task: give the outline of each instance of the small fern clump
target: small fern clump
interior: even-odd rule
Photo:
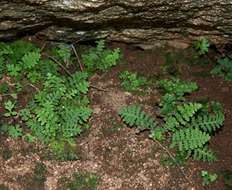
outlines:
[[[122,118],[124,122],[130,126],[130,127],[135,126],[140,130],[151,129],[155,127],[156,125],[155,121],[149,116],[144,112],[142,110],[140,106],[138,105],[134,105],[123,108],[119,112],[119,114]]]
[[[187,81],[183,81],[177,78],[171,78],[170,80],[166,79],[162,80],[159,81],[159,87],[164,91],[164,95],[161,98],[160,106],[161,110],[160,109],[161,115],[167,115],[173,112],[173,111],[177,111],[175,109],[178,102],[180,102],[184,101],[184,95],[189,94],[198,89],[198,87],[196,83]]]
[[[70,139],[80,134],[83,126],[86,127],[85,125],[87,121],[91,114],[91,110],[88,106],[87,102],[85,102],[85,95],[88,91],[88,83],[86,80],[88,76],[83,73],[74,73],[73,76],[67,79],[54,75],[48,74],[47,79],[42,90],[35,95],[34,104],[30,111],[30,117],[27,121],[28,125],[35,135],[41,138],[45,142],[49,143],[58,139]]]
[[[189,93],[198,88],[195,83],[189,83],[182,81],[178,80],[176,85],[173,81],[163,80],[161,83],[166,92],[164,99],[167,101],[161,104],[164,113],[163,115],[161,111],[161,116],[163,119],[162,125],[158,125],[152,118],[142,111],[141,107],[133,105],[123,108],[119,113],[123,121],[130,126],[135,126],[142,130],[147,129],[151,131],[150,138],[161,141],[165,139],[167,132],[171,138],[170,141],[171,141],[170,148],[175,148],[177,155],[181,155],[181,159],[183,158],[187,159],[187,158],[191,157],[196,160],[211,161],[215,161],[216,157],[212,150],[208,149],[208,144],[212,134],[219,128],[223,125],[224,119],[224,115],[221,106],[217,103],[213,102],[208,106],[208,110],[200,103],[191,102],[187,102],[182,97],[182,101],[177,101],[180,100],[176,97],[180,97],[187,93]],[[180,85],[181,89],[177,89],[174,87],[179,87]]]
[[[130,91],[136,91],[140,89],[140,88],[145,86],[148,82],[146,78],[141,76],[137,76],[139,75],[136,73],[131,72],[127,71],[123,71],[125,72],[120,73],[119,77],[121,81],[121,85],[125,90]]]
[[[226,57],[218,59],[216,66],[211,70],[211,74],[213,75],[217,75],[222,77],[229,81],[232,81],[232,60],[230,58]]]
[[[197,40],[193,43],[193,46],[197,51],[199,55],[203,55],[207,53],[208,53],[210,45],[209,41],[205,38],[201,37],[203,38],[201,38]]]
[[[111,50],[105,48],[105,44],[103,40],[101,40],[97,42],[97,46],[94,48],[92,48],[87,52],[82,55],[83,64],[84,64],[86,71],[91,72],[95,72],[93,71],[99,70],[104,72],[108,70],[112,67],[116,65],[117,65],[121,56],[120,49],[118,48]]]
[[[45,144],[52,148],[57,158],[66,159],[74,159],[76,157],[73,151],[74,139],[76,136],[80,135],[82,131],[88,128],[88,119],[90,118],[92,111],[89,107],[89,101],[87,95],[89,88],[89,81],[88,83],[89,73],[77,71],[72,72],[67,69],[70,64],[73,64],[71,50],[69,45],[62,44],[52,50],[44,52],[38,47],[31,43],[20,40],[12,43],[0,43],[0,76],[5,76],[12,83],[9,89],[1,85],[1,91],[9,93],[3,99],[3,104],[5,109],[4,118],[5,124],[1,127],[1,131],[8,133],[12,138],[21,137],[31,142],[38,138]],[[29,89],[31,94],[27,96],[27,105],[19,105],[21,96]],[[10,98],[15,98],[12,102]],[[18,123],[14,119],[17,118]]]

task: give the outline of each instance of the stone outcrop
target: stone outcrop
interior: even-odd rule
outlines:
[[[183,46],[202,36],[208,38],[212,43],[219,44],[232,43],[232,0],[149,0],[7,0],[1,0],[0,5],[0,39],[5,40],[14,38],[20,36],[35,34],[39,35],[51,40],[63,40],[67,41],[84,40],[91,40],[99,38],[105,38],[109,40],[118,41],[140,45],[147,48],[167,43],[178,46]]]

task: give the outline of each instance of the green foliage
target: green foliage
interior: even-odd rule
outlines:
[[[50,58],[49,49],[46,54],[32,43],[20,40],[12,43],[0,43],[0,75],[10,77],[10,82],[15,85],[8,89],[5,83],[1,84],[1,92],[7,93],[16,99],[21,97],[16,94],[19,93],[32,92],[27,98],[28,104],[16,107],[16,103],[12,101],[6,96],[3,103],[5,109],[4,118],[9,124],[0,129],[6,132],[13,137],[21,137],[30,142],[34,142],[37,138],[47,145],[52,148],[54,155],[61,160],[70,160],[77,159],[73,146],[74,138],[82,133],[81,132],[89,128],[88,121],[93,111],[89,107],[88,93],[89,87],[89,81],[88,83],[89,74],[77,71],[67,75],[61,74],[65,66],[72,64],[72,55],[70,45],[61,44],[53,50],[54,59]],[[119,48],[113,51],[105,49],[103,42],[99,42],[97,47],[88,51],[96,54],[98,63],[94,62],[96,69],[105,70],[114,65],[119,60],[120,54]],[[23,135],[22,126],[28,127],[27,132]],[[49,59],[43,58],[49,54]],[[18,108],[20,108],[20,112],[15,112]],[[13,121],[10,117],[15,117]],[[85,56],[89,57],[86,52]],[[61,67],[62,63],[66,64]],[[55,60],[58,60],[59,64]]]
[[[203,147],[210,139],[210,136],[206,133],[203,132],[198,129],[188,128],[184,128],[186,129],[181,129],[175,132],[172,137],[172,141],[171,146],[172,148],[177,147],[180,152],[190,151],[195,149]]]
[[[151,129],[151,134],[149,136],[151,139],[161,141],[165,140],[165,134],[164,133],[166,132],[165,128],[159,127],[154,128],[152,131]]]
[[[211,70],[211,74],[220,76],[224,78],[229,81],[232,81],[232,60],[229,58],[227,57],[222,58],[218,59],[216,66]]]
[[[206,132],[211,133],[214,131],[215,131],[223,125],[224,119],[224,114],[221,112],[219,112],[214,115],[200,115],[196,117],[193,117],[190,124],[191,127],[197,128],[201,129],[201,130]]]
[[[212,172],[212,174],[207,171],[203,170],[202,172],[201,170],[201,175],[204,187],[206,185],[208,185],[217,180],[218,177],[217,174],[213,174]]]
[[[8,190],[10,189],[6,186],[2,184],[0,184],[0,190]]]
[[[14,110],[15,106],[15,102],[14,104],[11,100],[6,101],[8,102],[4,102],[4,107],[7,112],[3,114],[5,115],[4,116],[8,117],[12,116],[16,116],[17,114],[16,110],[15,112]]]
[[[5,81],[4,83],[0,84],[0,92],[1,94],[5,94],[8,93],[9,89],[8,85]]]
[[[161,110],[162,126],[158,126],[154,120],[143,112],[140,106],[133,105],[123,108],[119,113],[123,121],[130,126],[137,126],[140,130],[149,129],[150,133],[149,137],[155,140],[162,141],[164,140],[166,136],[171,137],[171,143],[170,147],[176,149],[179,161],[175,160],[174,162],[181,163],[186,159],[190,157],[196,160],[211,161],[216,161],[216,156],[212,151],[208,149],[207,145],[212,134],[223,125],[224,117],[222,106],[216,102],[212,102],[205,105],[193,102],[194,103],[188,102],[183,97],[186,93],[190,93],[198,88],[195,83],[181,81],[177,79],[172,80],[161,80],[160,85],[166,93],[161,99],[161,104],[160,102]]]
[[[121,81],[121,85],[125,90],[130,91],[136,91],[140,89],[142,87],[146,85],[148,81],[147,80],[145,77],[139,76],[138,77],[137,73],[133,73],[128,71],[125,71],[120,73],[119,77]]]
[[[9,125],[5,124],[1,127],[1,131],[7,132],[10,137],[15,138],[21,137],[23,134],[22,130],[18,124],[16,125]]]
[[[198,103],[186,103],[182,105],[178,105],[175,113],[174,114],[169,116],[170,117],[165,118],[165,123],[164,128],[165,128],[172,131],[176,131],[176,129],[178,129],[182,126],[186,126],[190,121],[190,120],[197,111],[202,108],[202,105]]]
[[[199,39],[193,43],[193,46],[197,51],[199,55],[203,55],[207,53],[208,53],[210,44],[208,40],[205,38],[201,38]]]
[[[102,71],[106,71],[117,64],[121,56],[120,49],[116,48],[118,49],[110,50],[105,48],[105,45],[103,40],[101,40],[97,42],[97,46],[94,48],[92,48],[87,52],[82,55],[83,65],[84,63],[85,68],[88,72],[92,72],[98,70]]]
[[[163,90],[165,94],[161,97],[161,100],[159,105],[161,109],[160,110],[161,115],[166,116],[171,114],[176,111],[176,109],[177,103],[182,102],[184,99],[184,95],[189,94],[198,89],[198,87],[196,83],[187,81],[183,81],[177,78],[171,78],[170,80],[166,79],[162,80],[159,81],[159,85],[162,90],[163,88]]]
[[[71,49],[70,45],[64,44],[59,44],[57,48],[56,46],[53,50],[53,53],[56,57],[67,65],[69,65],[69,61],[71,60],[71,54],[72,56]]]
[[[119,111],[119,115],[122,117],[123,121],[131,127],[134,126],[138,127],[139,130],[142,130],[154,128],[156,125],[155,121],[149,116],[144,112],[142,110],[140,106],[136,105],[132,105],[132,106],[125,107],[123,108]]]
[[[88,83],[86,79],[86,74],[77,72],[71,77],[67,79],[63,77],[56,76],[49,73],[44,84],[44,88],[35,95],[34,105],[30,111],[32,116],[27,122],[28,125],[35,135],[47,143],[55,141],[57,139],[69,139],[74,137],[78,135],[83,131],[82,127],[86,128],[86,123],[92,112],[90,108],[85,105],[82,99],[88,90]],[[28,118],[28,113],[21,113],[22,117]]]
[[[34,169],[33,179],[31,180],[35,181],[38,185],[40,184],[41,186],[44,185],[44,184],[46,180],[46,174],[47,172],[46,165],[41,162],[37,162]]]
[[[209,150],[207,146],[204,146],[193,150],[192,156],[194,160],[199,160],[206,161],[210,162],[218,160],[216,158],[216,157],[215,153],[211,150]]]
[[[96,190],[100,179],[97,175],[88,173],[75,173],[72,178],[71,180],[67,178],[62,178],[59,182],[63,188],[71,190]]]
[[[232,188],[232,171],[230,170],[224,170],[226,171],[222,171],[223,180],[225,184],[225,189],[223,190],[231,190]]]
[[[166,79],[162,80],[159,81],[159,85],[161,89],[163,89],[165,93],[172,94],[173,94],[177,97],[181,97],[185,95],[186,94],[192,93],[194,91],[198,89],[198,87],[196,83],[195,82],[183,81],[177,78],[171,78],[170,80]]]

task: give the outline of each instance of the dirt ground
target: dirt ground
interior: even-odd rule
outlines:
[[[214,190],[221,190],[223,186],[223,180],[221,176],[215,183],[207,187],[203,187],[199,172],[204,169],[214,172],[220,172],[227,169],[232,171],[232,103],[231,99],[232,89],[232,83],[224,81],[223,78],[204,75],[212,66],[211,64],[206,66],[202,65],[189,66],[188,64],[174,65],[173,69],[177,69],[181,73],[180,78],[195,81],[200,87],[199,91],[195,92],[190,98],[197,100],[204,98],[219,101],[223,105],[226,116],[225,124],[221,130],[217,132],[210,142],[210,147],[217,153],[218,161],[209,164],[189,160],[186,166],[176,167],[164,166],[160,161],[165,153],[163,148],[161,148],[157,142],[150,140],[146,132],[140,133],[133,128],[128,128],[120,121],[117,112],[121,107],[135,103],[142,104],[146,110],[152,115],[157,111],[155,105],[159,102],[160,96],[159,92],[153,88],[145,95],[132,94],[123,90],[120,86],[118,75],[123,70],[135,71],[146,76],[159,76],[165,63],[164,49],[149,50],[144,51],[128,45],[115,43],[110,45],[113,47],[120,47],[123,53],[123,63],[104,74],[95,74],[91,79],[92,84],[107,90],[103,91],[91,89],[89,95],[94,113],[90,120],[91,128],[77,139],[78,151],[79,160],[64,162],[45,159],[41,156],[41,145],[35,147],[21,140],[13,140],[2,136],[0,147],[0,184],[4,184],[13,190],[30,190],[34,189],[43,190],[59,190],[58,185],[58,180],[65,176],[69,177],[75,172],[86,172],[95,173],[100,179],[97,189],[100,190],[201,190],[205,189]],[[46,176],[45,185],[37,184],[32,180],[33,172],[37,162],[42,163],[46,166]]]

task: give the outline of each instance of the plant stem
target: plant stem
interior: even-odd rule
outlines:
[[[81,71],[83,72],[84,70],[84,68],[81,62],[78,54],[74,45],[73,44],[71,45],[73,50],[76,57]]]
[[[168,149],[169,148],[167,148],[158,141],[156,139],[152,139],[166,152],[167,152],[167,153],[170,157],[176,164],[176,165],[179,169],[184,177],[189,183],[189,184],[193,184],[192,183],[187,176],[183,170],[178,164],[179,163],[177,163],[175,158],[172,154]]]

